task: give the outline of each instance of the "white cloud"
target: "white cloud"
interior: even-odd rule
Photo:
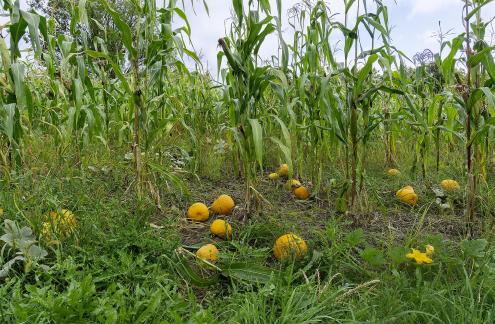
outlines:
[[[462,32],[462,18],[461,14],[463,2],[459,0],[396,0],[385,0],[384,2],[389,8],[389,18],[390,24],[393,29],[392,34],[393,44],[411,56],[425,48],[429,48],[433,50],[438,48],[435,38],[431,37],[433,32],[438,29],[438,21],[441,21],[444,32],[451,29],[456,33]],[[205,12],[199,1],[195,0],[196,15],[190,7],[190,1],[186,1],[186,12],[192,28],[192,42],[196,50],[203,55],[202,61],[214,75],[217,69],[216,56],[219,50],[217,43],[219,38],[225,36],[229,26],[228,20],[231,15],[232,0],[207,0],[210,12],[209,17]],[[283,8],[283,21],[284,37],[287,43],[291,43],[293,35],[287,21],[287,10],[303,0],[282,0]],[[278,37],[274,34],[267,38],[260,52],[261,57],[268,59],[278,51]],[[331,12],[338,15],[333,18],[339,21],[343,21],[343,0],[327,0]],[[493,17],[495,10],[495,1],[482,9],[486,21]],[[332,47],[336,45],[339,37],[334,35],[331,37]],[[272,7],[272,13],[276,12],[276,0],[270,0]],[[350,14],[349,24],[353,24],[354,14]],[[342,48],[342,44],[338,44],[338,48]]]
[[[225,36],[229,28],[229,19],[231,16],[232,1],[228,0],[213,0],[207,1],[210,15],[207,15],[201,4],[197,1],[195,7],[196,15],[191,7],[190,2],[186,1],[186,13],[190,22],[192,31],[191,40],[197,52],[200,52],[203,56],[202,60],[205,66],[208,65],[208,69],[213,73],[216,73],[217,65],[218,39]],[[259,54],[264,58],[268,58],[278,50],[278,38],[274,35],[270,35],[263,44]],[[288,28],[287,19],[287,10],[300,1],[296,0],[282,0],[283,28]],[[270,0],[272,8],[272,13],[276,15],[276,0]]]
[[[452,12],[453,10],[457,13],[462,6],[462,2],[459,0],[409,0],[411,6],[411,11],[409,15],[409,18],[419,15],[432,14],[437,13],[441,11],[448,11]]]

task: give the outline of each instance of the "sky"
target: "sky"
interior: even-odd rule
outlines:
[[[463,31],[462,20],[462,9],[464,0],[382,0],[384,4],[388,6],[389,18],[389,24],[392,30],[391,34],[392,44],[402,51],[410,58],[427,48],[435,53],[439,50],[439,45],[435,35],[438,31],[440,22],[444,33],[450,31],[449,40]],[[218,38],[225,37],[232,11],[232,0],[205,0],[209,8],[209,16],[202,5],[202,0],[192,0],[195,6],[191,6],[191,0],[184,0],[185,11],[192,29],[191,39],[192,45],[199,54],[204,68],[216,76],[217,68]],[[284,39],[290,44],[293,33],[287,22],[287,11],[303,0],[282,0],[282,24]],[[275,32],[264,43],[260,51],[260,55],[263,59],[267,59],[277,52],[278,42]],[[326,2],[337,20],[343,21],[343,0],[327,0]],[[495,0],[482,9],[484,21],[488,21],[495,16]],[[491,24],[487,29],[487,41],[491,44],[495,44],[495,24]],[[341,48],[342,41],[338,37],[331,39],[332,47]],[[272,7],[272,12],[276,13],[276,0],[269,0]],[[21,0],[21,7],[27,8],[26,0]],[[178,26],[184,23],[178,18],[174,21]],[[341,59],[344,55],[340,52],[335,55]],[[185,61],[187,65],[193,67],[192,62]],[[157,0],[158,5],[163,4],[163,0]],[[7,18],[0,17],[0,23]],[[372,3],[372,0],[368,0],[367,3]]]
[[[452,31],[451,38],[463,31],[462,20],[462,14],[463,0],[382,0],[388,6],[389,16],[389,23],[392,30],[392,44],[401,50],[410,58],[416,53],[428,48],[438,53],[439,45],[435,35],[439,29],[440,20],[443,32]],[[232,0],[206,0],[209,8],[209,15],[205,12],[200,2],[196,2],[193,9],[190,3],[186,4],[185,10],[191,25],[192,32],[191,39],[196,51],[201,54],[201,58],[205,67],[212,72],[216,72],[217,67],[216,56],[219,50],[217,46],[217,40],[226,35],[225,28],[229,24],[228,20],[232,11]],[[285,40],[290,40],[292,36],[290,27],[287,23],[287,10],[302,0],[282,0],[283,6],[283,16],[282,20]],[[263,44],[259,55],[264,58],[268,58],[277,51],[278,44],[275,35]],[[343,0],[327,1],[332,13],[343,13]],[[495,1],[483,8],[485,21],[495,16]],[[487,41],[495,42],[493,31],[493,25],[488,28]],[[270,0],[273,12],[276,7],[276,0]],[[343,15],[336,15],[337,20],[343,19]],[[332,40],[337,43],[338,39]]]

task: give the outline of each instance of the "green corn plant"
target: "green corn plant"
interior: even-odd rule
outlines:
[[[71,3],[69,10],[71,18],[67,34],[57,33],[57,27],[53,18],[38,17],[38,34],[43,37],[35,41],[29,41],[36,47],[36,42],[41,44],[40,53],[36,58],[38,63],[44,64],[47,70],[38,72],[46,75],[48,82],[46,93],[36,92],[33,98],[33,106],[36,112],[34,120],[30,117],[32,127],[37,126],[53,136],[60,159],[68,146],[75,144],[77,156],[76,160],[80,160],[81,151],[88,143],[96,138],[102,138],[102,121],[104,117],[98,106],[92,79],[90,73],[93,69],[83,52],[89,46],[86,27],[88,23],[83,2],[77,4]],[[39,84],[34,88],[39,89]]]
[[[442,121],[443,95],[438,92],[441,85],[437,69],[437,65],[432,61],[434,56],[431,51],[426,50],[422,53],[416,54],[414,60],[418,65],[406,78],[402,78],[402,87],[406,88],[408,93],[406,102],[409,110],[403,111],[403,117],[411,122],[407,125],[415,132],[415,142],[416,142],[413,161],[412,162],[411,173],[413,176],[416,172],[418,161],[421,167],[421,174],[423,179],[426,179],[427,167],[427,158],[429,154],[433,136],[435,139],[438,151],[441,125]]]
[[[373,102],[381,90],[396,93],[402,93],[387,86],[390,82],[391,66],[394,62],[388,38],[388,29],[380,24],[387,25],[388,17],[386,8],[382,6],[377,7],[378,14],[369,14],[365,5],[365,14],[359,16],[352,30],[347,27],[347,18],[345,25],[333,21],[326,5],[322,0],[313,5],[309,4],[297,6],[291,10],[289,23],[294,30],[294,39],[292,44],[287,46],[284,41],[280,40],[282,58],[281,70],[292,73],[289,77],[279,77],[280,82],[274,88],[289,113],[285,113],[283,107],[280,112],[285,116],[290,115],[290,125],[296,124],[300,127],[290,127],[291,134],[297,134],[295,142],[301,146],[298,151],[305,153],[296,155],[300,166],[306,160],[305,165],[314,165],[311,177],[318,192],[324,160],[336,158],[340,147],[344,147],[346,159],[345,167],[348,171],[351,164],[356,167],[351,168],[354,173],[346,172],[350,182],[356,184],[359,177],[363,185],[364,172],[358,172],[358,155],[365,164],[366,146],[358,150],[358,142],[366,143],[371,133],[380,123],[382,117],[372,112]],[[341,30],[346,40],[345,50],[346,60],[343,66],[337,63],[332,49],[328,41],[335,30]],[[357,53],[357,40],[359,27],[364,25],[374,43],[375,37],[382,36],[385,45]],[[354,43],[356,50],[354,68],[348,69],[347,57]],[[387,73],[382,77],[372,76],[372,66],[376,61]],[[372,57],[365,66],[358,84],[359,69],[357,65],[368,57]],[[284,58],[286,45],[291,52],[291,65],[287,67]],[[354,2],[348,2],[346,6],[346,16],[351,9]],[[351,149],[354,163],[350,163],[347,157]],[[346,110],[346,103],[349,108],[358,102],[359,108]],[[369,88],[361,87],[366,82],[373,86]],[[357,195],[357,186],[349,186]],[[377,82],[370,84],[368,77]],[[357,125],[362,116],[362,125]],[[313,163],[307,163],[311,157]],[[294,82],[286,82],[287,78]]]
[[[178,179],[170,173],[165,174],[163,168],[157,166],[153,161],[153,140],[158,133],[170,126],[170,120],[162,119],[163,114],[155,114],[154,106],[158,106],[162,101],[162,93],[158,93],[156,89],[163,89],[166,82],[167,73],[174,66],[181,70],[186,69],[179,57],[185,54],[198,61],[196,54],[185,47],[180,34],[190,35],[190,28],[185,13],[176,5],[176,1],[165,1],[163,7],[158,9],[154,1],[132,2],[133,9],[136,14],[136,21],[132,28],[122,19],[117,11],[105,0],[99,0],[99,4],[111,17],[121,36],[130,66],[129,74],[124,68],[125,60],[117,61],[100,47],[100,50],[86,49],[85,53],[94,60],[104,60],[108,65],[120,83],[118,91],[127,98],[127,109],[125,109],[127,120],[122,125],[132,132],[132,145],[137,194],[141,197],[146,183],[151,186],[151,182],[145,180],[145,170],[148,163],[154,170],[167,176],[177,183]],[[186,26],[176,29],[172,29],[172,20],[176,15],[185,21]],[[144,147],[146,154],[144,164],[142,151]],[[150,87],[156,83],[159,87]]]
[[[245,192],[248,211],[256,192],[254,188],[257,171],[263,167],[263,132],[260,119],[260,101],[272,78],[269,66],[259,66],[257,56],[264,39],[275,30],[271,16],[261,17],[263,13],[267,14],[271,11],[267,1],[249,1],[246,10],[242,1],[234,0],[233,5],[235,15],[230,37],[220,38],[219,43],[221,50],[218,55],[218,64],[219,68],[224,57],[227,61],[228,69],[221,72],[225,83],[223,98],[224,104],[229,113],[230,130],[234,141],[234,158],[236,171],[244,176],[246,188]]]
[[[7,169],[13,166],[18,168],[22,161],[22,141],[25,130],[24,130],[22,121],[26,116],[26,119],[31,120],[33,115],[33,96],[26,80],[26,73],[27,65],[22,62],[20,44],[23,37],[27,36],[32,46],[31,50],[35,55],[35,57],[39,57],[41,53],[40,23],[44,23],[43,19],[35,13],[22,10],[18,1],[4,1],[1,11],[2,15],[8,17],[8,21],[2,25],[2,29],[7,29],[10,42],[8,47],[3,37],[0,38],[0,52],[1,58],[0,83],[1,87],[0,98],[0,116],[3,123],[0,125],[1,141],[6,141],[6,151],[2,151],[2,159]]]
[[[390,31],[388,25],[388,11],[387,7],[378,2],[376,6],[376,13],[369,13],[366,1],[345,1],[345,25],[338,25],[345,38],[344,52],[345,60],[343,74],[346,87],[346,98],[348,121],[348,130],[347,135],[348,141],[347,150],[349,154],[349,172],[347,172],[350,185],[348,204],[350,211],[356,211],[358,201],[358,178],[363,182],[363,159],[366,155],[364,150],[360,158],[361,144],[368,138],[369,132],[376,128],[370,121],[370,112],[375,98],[378,92],[386,92],[396,94],[404,93],[389,86],[391,73],[390,69],[394,61],[392,54],[393,48],[390,44]],[[359,29],[362,24],[371,41],[371,50],[359,50],[363,35]],[[349,13],[355,4],[356,17],[355,26],[351,30],[347,26]],[[382,77],[373,76],[373,65],[378,61],[385,72]],[[349,55],[354,47],[354,65],[349,67]],[[375,47],[375,42],[379,38],[383,45]],[[364,64],[360,69],[358,63],[361,59]],[[359,14],[363,8],[365,14]]]
[[[442,55],[445,43],[444,40],[446,36],[450,34],[450,30],[444,33],[440,21],[439,24],[439,30],[437,35],[439,46],[439,52],[434,55],[436,85],[435,83],[435,93],[440,94],[440,96],[435,125],[436,126],[435,135],[435,146],[436,150],[435,161],[436,173],[440,171],[441,150],[442,130],[447,130],[444,124],[450,124],[449,120],[445,121],[446,117],[452,117],[452,115],[447,112],[452,106],[452,97],[446,87],[446,81],[442,74],[441,66],[442,62]]]
[[[343,88],[339,78],[340,73],[329,40],[336,28],[332,23],[328,7],[323,1],[318,1],[314,6],[297,10],[294,16],[294,22],[289,23],[294,30],[294,41],[290,47],[293,59],[291,69],[294,86],[293,92],[297,99],[295,108],[299,108],[297,124],[301,126],[297,133],[301,139],[300,143],[302,154],[298,155],[299,174],[303,171],[302,165],[311,165],[315,166],[310,171],[311,178],[315,186],[315,192],[318,192],[322,176],[323,165],[326,160],[335,157],[335,151],[339,144],[346,142],[343,128],[345,116],[341,114],[342,101],[340,95]],[[306,15],[308,15],[308,20],[306,26]],[[308,163],[311,157],[313,163]]]
[[[466,144],[468,187],[466,206],[467,220],[469,226],[468,233],[472,236],[472,224],[475,220],[476,210],[476,198],[482,160],[482,146],[485,142],[482,137],[487,134],[488,130],[493,129],[493,109],[487,110],[488,106],[493,107],[494,99],[493,91],[495,78],[495,66],[491,48],[484,40],[485,33],[488,23],[483,22],[481,18],[481,8],[491,1],[480,0],[471,2],[465,1],[464,10],[464,21],[466,33],[465,41],[466,63],[466,69],[465,86],[460,91],[466,111]],[[475,22],[470,21],[475,16]]]
[[[495,66],[492,53],[493,49],[484,40],[487,24],[481,20],[481,10],[489,1],[480,0],[471,2],[465,1],[463,8],[463,24],[466,32],[454,38],[450,44],[450,53],[441,60],[441,72],[447,83],[453,85],[454,89],[451,94],[455,104],[461,112],[459,119],[464,129],[463,141],[465,144],[467,184],[465,212],[466,214],[467,232],[469,236],[473,235],[473,225],[476,220],[477,209],[476,205],[479,180],[482,176],[483,164],[483,150],[488,150],[489,143],[486,139],[493,129],[494,98],[493,89],[495,70]],[[456,61],[464,61],[466,69],[464,73],[455,71],[454,67]],[[463,48],[465,55],[459,58],[455,55]]]
[[[388,168],[396,167],[395,150],[393,131],[393,124],[391,110],[391,97],[390,95],[387,97],[383,97],[382,100],[381,105],[383,108],[383,131],[385,147],[385,166]]]
[[[208,153],[212,145],[222,152],[225,149],[222,134],[228,123],[228,116],[225,110],[221,110],[221,92],[212,87],[210,78],[206,75],[200,72],[196,72],[189,74],[184,74],[183,82],[176,83],[181,86],[177,91],[171,86],[167,87],[172,92],[171,96],[177,102],[181,103],[183,117],[182,124],[186,126],[187,133],[190,134],[191,144],[191,162],[189,166],[191,171],[195,173],[204,171],[209,162]]]

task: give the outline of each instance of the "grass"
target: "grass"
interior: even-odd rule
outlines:
[[[229,220],[234,226],[235,240],[226,243],[209,236],[209,224],[192,224],[184,219],[185,209],[192,201],[203,201],[210,204],[219,193],[230,193],[238,203],[243,201],[243,184],[230,175],[230,166],[225,165],[225,156],[213,157],[205,165],[212,166],[212,173],[204,172],[197,176],[182,176],[190,190],[190,198],[164,183],[159,183],[162,210],[158,209],[154,199],[136,200],[132,190],[132,166],[123,159],[125,152],[94,152],[86,154],[80,166],[74,166],[70,152],[61,160],[51,159],[50,147],[35,143],[28,164],[32,168],[21,174],[13,174],[1,183],[1,205],[5,210],[3,217],[31,227],[39,235],[43,215],[51,210],[66,206],[74,212],[78,220],[77,235],[64,239],[59,247],[43,245],[50,252],[43,262],[51,268],[46,272],[38,270],[24,273],[19,265],[0,287],[0,317],[2,322],[45,323],[127,322],[138,323],[326,323],[331,322],[348,323],[367,322],[392,323],[485,323],[494,321],[495,283],[494,249],[490,242],[482,247],[463,245],[461,235],[463,227],[461,209],[440,213],[430,189],[437,179],[410,179],[407,174],[391,179],[385,175],[379,163],[381,157],[373,156],[366,180],[369,210],[358,215],[336,213],[333,200],[337,190],[329,189],[318,199],[305,202],[295,201],[282,185],[260,178],[257,189],[271,204],[246,217],[241,203]],[[198,287],[179,274],[171,261],[176,249],[182,246],[190,248],[214,241],[222,252],[220,265],[238,262],[269,267],[275,271],[268,281],[263,283],[223,276],[211,287]],[[305,259],[292,263],[279,263],[271,257],[271,248],[277,236],[292,230],[307,239],[312,251]],[[423,248],[425,244],[434,244],[436,251],[433,264],[425,266],[414,265],[404,257],[410,247]],[[421,197],[419,206],[411,209],[398,203],[394,197],[395,189],[405,183],[412,183]],[[212,269],[203,269],[203,275],[213,275]],[[327,179],[338,176],[329,169]]]

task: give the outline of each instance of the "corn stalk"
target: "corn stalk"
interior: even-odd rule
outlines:
[[[219,43],[222,51],[218,53],[218,62],[219,70],[224,56],[227,61],[228,69],[221,72],[225,81],[224,96],[224,105],[229,111],[230,128],[234,143],[234,161],[240,162],[243,176],[245,181],[245,195],[248,212],[254,200],[256,192],[254,188],[258,168],[262,170],[263,162],[263,133],[260,121],[260,102],[266,89],[273,77],[268,66],[258,66],[258,52],[265,38],[275,30],[271,16],[261,17],[270,12],[269,4],[265,1],[249,1],[246,10],[241,0],[233,0],[235,16],[230,37],[220,38]]]

